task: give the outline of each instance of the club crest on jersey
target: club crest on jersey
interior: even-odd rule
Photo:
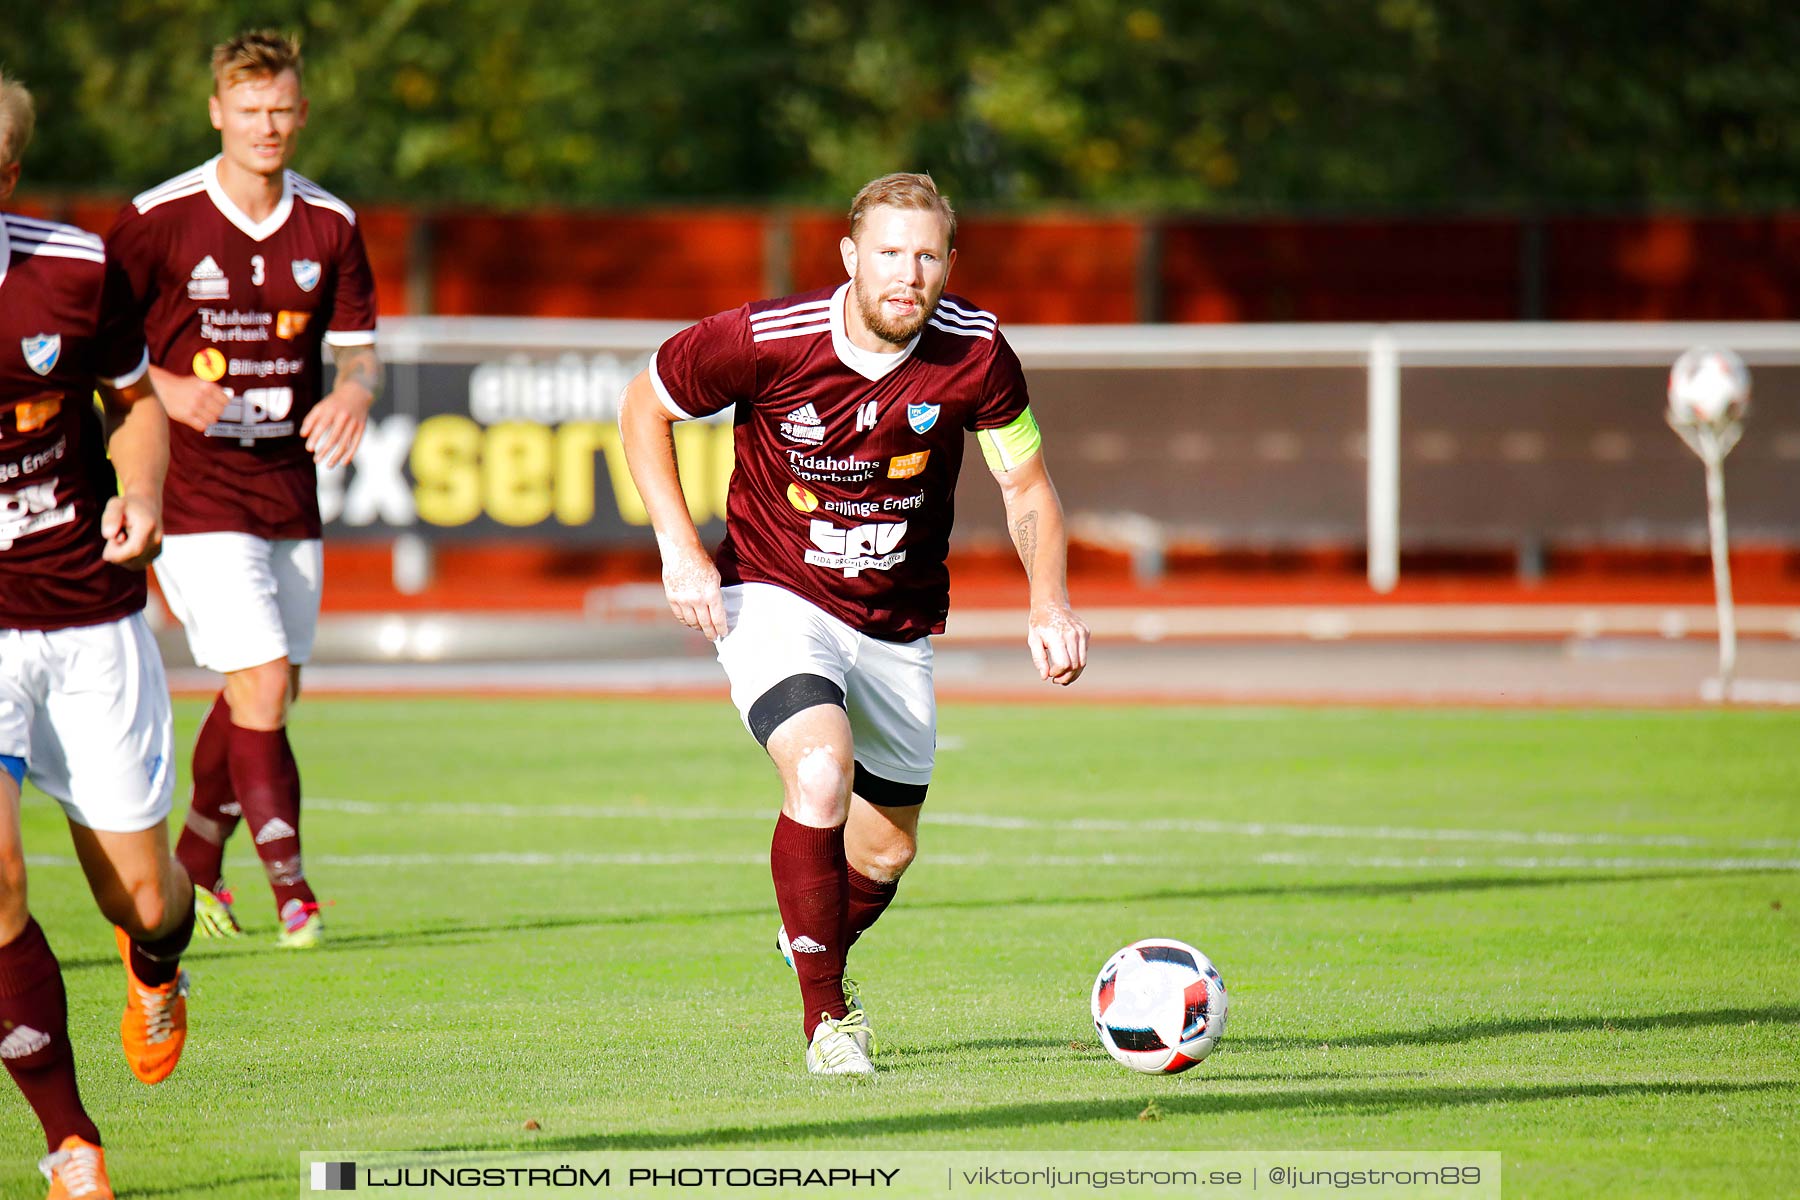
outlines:
[[[922,404],[908,403],[907,408],[907,420],[914,432],[923,435],[934,427],[939,416],[941,406],[933,404]]]
[[[60,334],[39,334],[21,339],[21,347],[27,363],[35,373],[45,376],[53,369],[60,355],[61,343]]]
[[[319,283],[322,277],[321,263],[308,259],[295,259],[291,264],[293,277],[297,285],[305,292],[311,292]]]

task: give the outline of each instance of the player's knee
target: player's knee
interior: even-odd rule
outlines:
[[[152,875],[125,881],[125,891],[119,911],[106,914],[133,938],[140,941],[151,940],[163,932],[176,916],[170,909],[165,888],[160,880]]]
[[[916,841],[903,835],[878,846],[870,848],[866,855],[867,861],[860,868],[867,877],[875,882],[890,883],[897,881],[911,864],[916,856]]]
[[[851,778],[848,757],[829,745],[804,749],[796,763],[790,793],[799,818],[804,823],[818,827],[828,827],[841,824],[847,815]]]
[[[232,722],[241,727],[255,729],[278,729],[285,725],[288,706],[293,695],[293,680],[286,660],[278,661],[233,673],[228,677],[226,691]]]

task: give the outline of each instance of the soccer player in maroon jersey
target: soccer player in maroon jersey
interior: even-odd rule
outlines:
[[[165,598],[184,626],[196,663],[224,674],[224,687],[200,729],[193,756],[193,795],[176,852],[194,880],[202,934],[234,937],[240,930],[220,875],[224,844],[240,818],[247,820],[276,901],[282,946],[316,946],[321,932],[318,904],[304,872],[300,846],[300,777],[285,727],[312,646],[322,586],[322,550],[315,467],[348,463],[359,445],[379,386],[373,283],[361,235],[350,207],[288,168],[307,115],[298,46],[285,36],[255,31],[216,48],[209,110],[222,145],[221,155],[138,196],[122,211],[107,240],[144,308],[153,380],[173,424],[164,552],[155,569]],[[320,395],[321,345],[332,349],[338,372],[332,392]]]
[[[120,1031],[128,1063],[139,1079],[157,1084],[174,1069],[185,1041],[187,981],[178,963],[194,929],[193,891],[185,871],[169,852],[166,818],[173,800],[171,707],[158,650],[144,620],[145,570],[161,539],[161,490],[168,459],[167,420],[146,377],[147,357],[141,322],[98,237],[70,226],[0,212],[0,1059],[42,1123],[50,1152],[39,1165],[51,1181],[50,1197],[112,1197],[98,1131],[81,1104],[68,1029],[66,998],[58,961],[29,911],[20,824],[21,788],[26,775],[63,806],[81,865],[100,909],[113,924],[127,974],[127,1003]],[[21,85],[0,76],[0,206],[12,197],[34,121],[31,97]],[[104,427],[92,401],[97,385],[105,406]]]
[[[626,390],[620,420],[628,464],[650,514],[661,552],[666,594],[676,618],[714,640],[744,722],[775,762],[785,793],[770,852],[784,952],[799,976],[809,1072],[825,1075],[869,1075],[873,1040],[855,985],[843,978],[847,950],[884,912],[916,850],[917,826],[934,762],[935,720],[930,634],[943,631],[948,604],[946,553],[966,431],[973,431],[1000,486],[1009,528],[1030,582],[1029,650],[1044,680],[1071,685],[1086,665],[1088,630],[1069,608],[1063,512],[1045,466],[1020,364],[990,314],[944,291],[954,257],[955,215],[927,175],[897,174],[872,181],[855,198],[841,252],[849,281],[841,287],[752,304],[708,318],[665,342]],[[733,409],[736,462],[729,490],[726,538],[714,556],[707,556],[682,495],[673,448],[672,424]]]

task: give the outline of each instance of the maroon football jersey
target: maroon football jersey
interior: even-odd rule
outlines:
[[[165,491],[165,529],[170,534],[235,531],[271,539],[318,538],[321,530],[314,463],[298,430],[320,397],[321,345],[373,344],[376,319],[374,286],[362,238],[351,208],[293,171],[285,172],[283,198],[266,221],[252,222],[219,186],[216,158],[139,195],[121,213],[107,239],[109,252],[125,272],[141,307],[152,361],[164,370],[218,382],[233,398],[225,413],[204,434],[172,422],[171,468]]]
[[[0,628],[47,630],[112,621],[143,608],[146,594],[144,574],[104,562],[99,518],[116,488],[93,395],[97,380],[128,387],[147,367],[144,336],[121,273],[109,268],[101,238],[71,226],[0,213]]]
[[[1013,422],[1029,403],[1022,368],[991,315],[947,293],[915,339],[899,353],[885,355],[859,350],[844,332],[847,285],[753,304],[706,319],[664,342],[650,362],[650,377],[663,404],[679,418],[701,417],[735,407],[735,465],[729,488],[726,536],[715,557],[724,583],[767,582],[787,588],[871,637],[906,642],[943,629],[948,607],[948,541],[966,431],[998,428]]]

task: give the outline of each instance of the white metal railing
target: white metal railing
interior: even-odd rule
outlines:
[[[1367,520],[1369,584],[1380,593],[1390,591],[1398,580],[1400,499],[1401,372],[1408,366],[1510,367],[1667,365],[1686,348],[1700,344],[1723,345],[1737,351],[1750,367],[1800,365],[1800,322],[1516,322],[1494,323],[1292,324],[1169,326],[1014,326],[1005,333],[1027,368],[1103,368],[1361,366],[1368,374]],[[385,359],[398,363],[467,363],[508,355],[589,354],[646,355],[683,322],[471,317],[398,317],[381,321],[380,339]]]

